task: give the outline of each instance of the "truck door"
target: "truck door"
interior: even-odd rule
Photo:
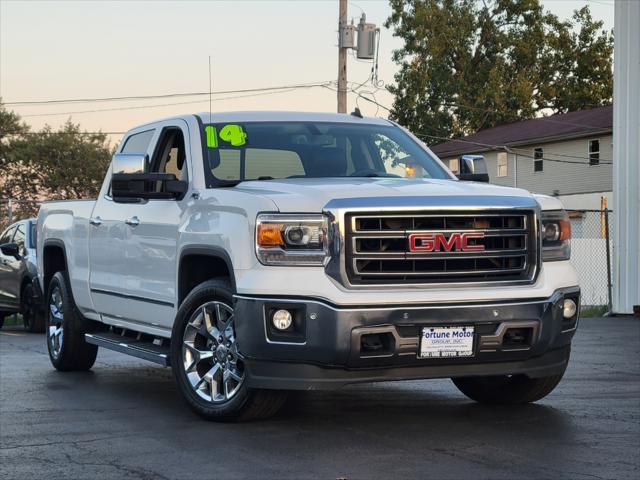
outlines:
[[[129,270],[127,242],[128,238],[128,226],[124,221],[131,216],[128,211],[130,204],[114,202],[110,195],[110,188],[107,193],[98,197],[90,219],[89,238],[89,254],[90,268],[89,281],[92,301],[96,312],[102,315],[118,319],[127,319],[131,309],[126,303],[129,295],[128,287],[125,280],[130,274]],[[152,128],[139,131],[133,131],[124,141],[120,150],[121,153],[147,153],[157,132]],[[111,172],[106,173],[110,179]]]
[[[180,223],[187,199],[180,200],[172,199],[151,199],[147,201],[128,205],[125,222],[127,231],[126,273],[125,286],[129,296],[125,301],[128,306],[128,315],[131,320],[156,327],[171,330],[176,310],[176,280],[178,233]],[[172,120],[158,124],[159,133],[150,163],[150,172],[175,174],[178,179],[187,180],[190,155],[188,124],[181,120]]]
[[[18,301],[16,284],[18,283],[18,270],[21,262],[11,256],[5,255],[0,251],[0,309],[5,308],[11,311],[16,310]],[[0,238],[0,244],[11,243],[16,231],[15,225],[6,229]]]

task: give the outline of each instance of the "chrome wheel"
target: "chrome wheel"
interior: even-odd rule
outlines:
[[[184,371],[189,383],[199,397],[207,401],[217,403],[228,401],[238,392],[244,379],[244,367],[241,359],[238,354],[233,322],[233,309],[225,303],[213,301],[201,306],[193,313],[186,326],[183,337],[182,356]]]
[[[60,288],[57,286],[52,290],[49,302],[49,318],[48,335],[50,346],[50,352],[54,359],[59,358],[63,343],[63,327],[64,319],[63,302]]]

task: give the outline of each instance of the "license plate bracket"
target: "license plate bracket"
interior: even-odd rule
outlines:
[[[431,358],[461,358],[474,356],[475,336],[475,331],[474,326],[467,325],[455,326],[430,326],[422,328],[420,342],[420,346],[418,357],[424,359]]]

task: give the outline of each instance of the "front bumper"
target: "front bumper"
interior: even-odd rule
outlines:
[[[577,327],[578,315],[564,320],[562,306],[565,298],[573,298],[579,306],[579,287],[559,289],[549,298],[539,299],[444,305],[355,307],[342,308],[316,299],[236,296],[235,325],[239,348],[244,358],[249,385],[254,388],[293,389],[330,389],[353,383],[392,380],[515,374],[542,377],[561,373],[567,366],[571,341]],[[418,357],[420,336],[423,327],[437,325],[474,325],[474,357],[422,359]],[[270,326],[270,314],[281,307],[294,313],[293,331],[282,334]]]

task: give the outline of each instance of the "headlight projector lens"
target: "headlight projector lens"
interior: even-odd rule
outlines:
[[[287,330],[292,324],[292,316],[290,312],[286,310],[281,309],[276,311],[273,315],[272,322],[275,328],[282,331]]]

